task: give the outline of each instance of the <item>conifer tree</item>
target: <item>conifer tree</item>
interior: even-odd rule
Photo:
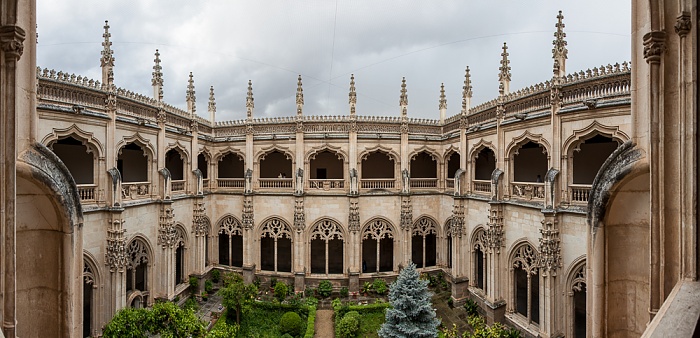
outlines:
[[[396,281],[391,285],[389,293],[389,298],[392,308],[386,310],[385,321],[378,332],[379,336],[385,338],[414,337],[418,338],[423,337],[436,337],[439,322],[433,309],[431,299],[432,294],[428,290],[427,286],[428,282],[419,279],[419,275],[414,264],[412,262],[401,271]]]

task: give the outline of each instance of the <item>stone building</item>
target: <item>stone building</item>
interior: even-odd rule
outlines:
[[[671,332],[685,336],[693,333],[700,314],[698,273],[697,182],[697,1],[633,3],[632,61],[580,71],[566,71],[567,49],[561,12],[555,20],[552,80],[511,92],[509,56],[504,43],[496,98],[477,106],[471,106],[472,85],[467,67],[459,113],[449,117],[443,89],[437,99],[439,120],[409,118],[407,80],[399,88],[399,104],[395,117],[358,116],[355,80],[350,78],[347,116],[305,116],[303,84],[299,76],[295,112],[291,117],[256,119],[252,82],[248,82],[245,120],[217,122],[214,88],[208,88],[208,120],[197,115],[193,74],[186,85],[187,110],[164,103],[160,55],[156,49],[152,76],[153,98],[117,87],[108,23],[104,25],[101,80],[35,67],[35,2],[3,0],[0,12],[0,71],[2,139],[0,183],[2,207],[0,258],[2,335],[38,337],[53,331],[57,337],[96,336],[119,308],[144,306],[185,293],[190,275],[204,279],[212,269],[240,271],[247,280],[276,278],[293,282],[298,292],[325,279],[356,292],[364,280],[395,277],[402,265],[413,260],[423,272],[445,272],[455,301],[476,300],[490,321],[502,321],[522,330],[526,336],[611,337],[659,336]]]

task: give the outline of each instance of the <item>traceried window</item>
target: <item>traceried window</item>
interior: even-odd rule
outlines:
[[[413,224],[412,233],[412,260],[418,268],[422,268],[436,265],[436,254],[437,224],[430,218],[425,216],[420,218]]]
[[[393,271],[393,238],[394,238],[392,230],[388,222],[383,219],[375,219],[368,223],[362,232],[362,271],[367,273],[389,271]]]
[[[483,229],[479,229],[474,237],[475,240],[473,244],[473,259],[474,279],[475,281],[474,286],[487,292],[487,265],[485,253],[486,237],[485,233]]]
[[[273,218],[266,221],[261,229],[260,242],[261,248],[260,252],[261,258],[261,270],[280,272],[291,272],[292,266],[292,231],[290,226],[283,220],[277,218]]]
[[[143,295],[148,287],[148,271],[149,256],[147,248],[144,242],[139,239],[135,239],[127,246],[127,263],[126,286],[126,291],[140,291]],[[129,306],[136,307],[146,306],[148,300],[143,297],[133,300],[135,301]]]
[[[318,222],[314,225],[310,234],[310,251],[311,273],[326,274],[339,274],[343,273],[343,260],[344,256],[343,245],[343,236],[340,225],[334,221],[329,219],[325,219]]]
[[[231,266],[242,267],[243,263],[243,230],[240,221],[234,217],[229,215],[223,218],[220,222],[218,227],[219,241],[219,264]]]
[[[526,318],[528,323],[539,323],[539,280],[537,262],[537,254],[534,248],[528,244],[521,244],[515,251],[512,264],[513,270],[515,312]]]

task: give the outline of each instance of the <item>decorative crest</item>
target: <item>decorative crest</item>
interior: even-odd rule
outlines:
[[[444,83],[441,83],[440,96],[439,104],[439,108],[440,110],[447,109],[447,102],[445,94]]]
[[[562,11],[559,11],[559,14],[557,16],[558,21],[555,26],[557,29],[554,34],[555,40],[553,40],[553,48],[552,50],[554,62],[553,70],[554,68],[554,75],[558,77],[564,76],[565,72],[565,61],[568,57],[567,43],[565,39],[566,35],[563,30],[565,26],[563,22],[563,18]]]
[[[110,27],[106,19],[104,27],[104,34],[103,32],[104,41],[102,45],[104,49],[101,53],[102,57],[101,58],[101,66],[103,67],[107,66],[112,67],[114,66],[114,62],[115,60],[113,56],[113,52],[111,48],[112,44],[110,41],[111,33],[108,32]]]
[[[468,66],[467,65],[465,72],[465,77],[462,96],[463,96],[462,105],[462,111],[465,115],[470,106],[470,101],[472,97],[472,88],[470,76],[470,70]]]
[[[356,104],[357,99],[356,94],[354,76],[354,74],[351,74],[350,88],[349,93],[349,103],[352,104]]]
[[[511,79],[511,72],[510,74],[511,67],[509,66],[510,62],[508,59],[509,54],[507,51],[508,48],[506,43],[504,42],[502,49],[504,51],[501,53],[502,59],[500,62],[501,66],[499,68],[500,73],[499,74],[499,81],[503,82],[512,80]]]
[[[196,101],[195,92],[194,81],[192,72],[190,72],[186,94],[186,100],[188,105],[188,109],[190,113],[190,114],[194,114],[196,111],[195,103]]]

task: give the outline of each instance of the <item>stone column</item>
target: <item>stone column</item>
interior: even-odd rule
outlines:
[[[160,282],[160,290],[154,290],[154,297],[162,296],[168,299],[173,299],[175,290],[174,277],[175,270],[174,253],[174,248],[177,242],[177,233],[174,224],[174,211],[172,207],[172,201],[163,201],[161,205],[159,226],[158,231],[158,243],[162,249],[160,253],[161,259],[160,269],[161,273],[158,279]]]
[[[561,301],[564,301],[564,297],[559,298],[559,282],[557,278],[557,273],[562,264],[561,261],[560,244],[557,215],[554,211],[550,212],[548,211],[544,213],[545,218],[542,222],[541,235],[539,242],[539,247],[540,255],[538,264],[540,269],[541,282],[540,307],[540,332],[543,337],[553,337],[558,336],[563,320],[558,314],[563,313],[557,307]],[[532,276],[534,279],[538,276]]]
[[[109,270],[109,284],[110,289],[106,292],[108,298],[106,302],[107,310],[106,317],[111,318],[121,309],[127,306],[126,301],[126,276],[125,272],[127,267],[126,244],[124,225],[125,221],[122,218],[121,212],[123,212],[124,208],[114,208],[108,221],[107,240],[107,244],[105,248],[105,263]]]

